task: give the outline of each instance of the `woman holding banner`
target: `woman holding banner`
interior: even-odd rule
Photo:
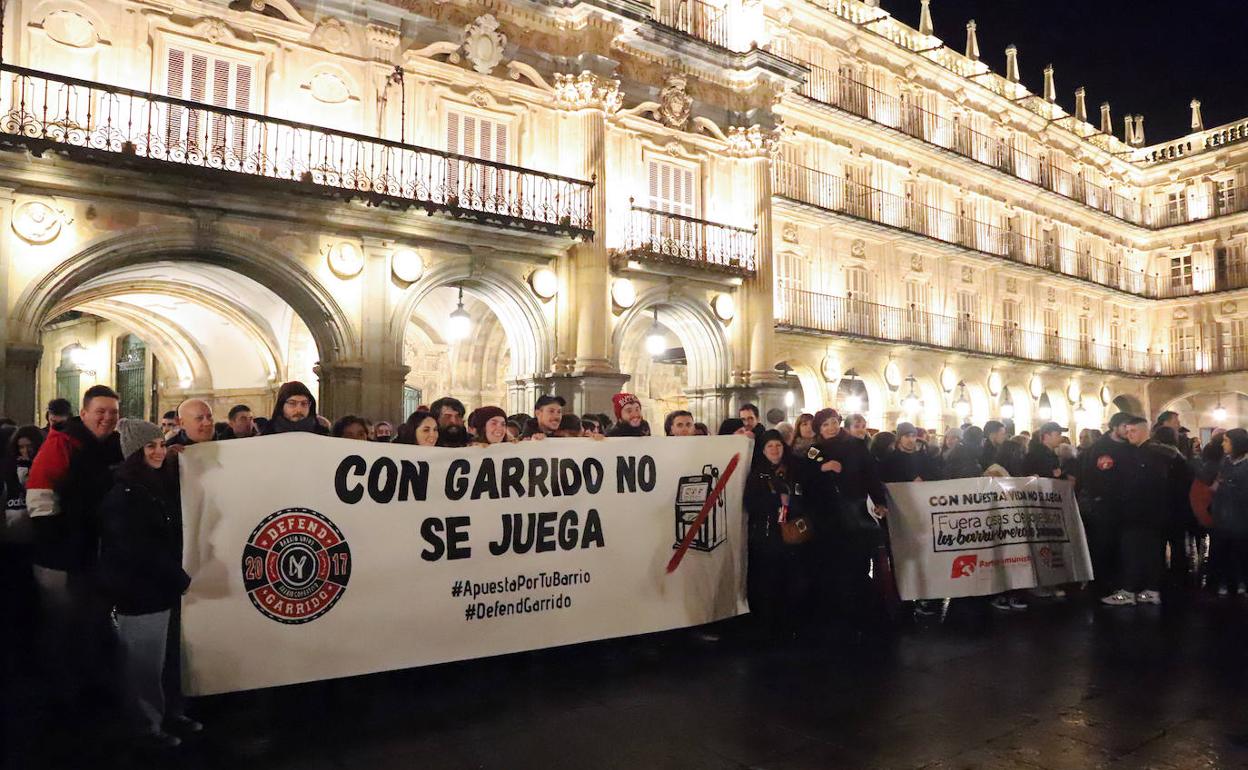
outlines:
[[[504,410],[496,406],[484,406],[476,409],[469,415],[468,422],[469,426],[474,432],[474,445],[485,446],[508,442],[507,424],[507,416]]]
[[[122,419],[118,426],[125,460],[117,472],[117,482],[100,506],[101,532],[100,568],[103,582],[115,609],[117,633],[123,657],[123,693],[127,716],[142,742],[156,748],[176,748],[182,740],[165,729],[169,727],[197,733],[203,726],[182,714],[180,671],[180,597],[190,586],[190,578],[182,568],[182,532],[174,486],[162,471],[167,449],[158,426],[141,420]]]

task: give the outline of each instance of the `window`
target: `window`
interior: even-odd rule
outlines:
[[[1050,269],[1057,269],[1057,265],[1058,245],[1056,228],[1046,228],[1041,231],[1042,253],[1042,265]]]
[[[1246,338],[1245,331],[1245,321],[1241,319],[1231,319],[1218,324],[1219,332],[1218,342],[1222,358],[1221,364],[1224,371],[1240,369],[1248,358],[1248,351],[1245,351]]]
[[[1060,348],[1060,317],[1057,308],[1046,308],[1043,313],[1044,345],[1044,354],[1045,360],[1055,361],[1059,360]]]
[[[851,317],[851,331],[868,336],[879,336],[870,321],[873,315],[871,276],[866,267],[854,266],[846,268],[846,288],[848,296],[847,304],[849,313]]]
[[[193,50],[169,48],[166,61],[166,93],[172,97],[220,107],[249,112],[252,108],[253,67],[248,64]],[[167,143],[172,147],[199,149],[216,158],[230,157],[241,161],[245,155],[247,121],[238,118],[190,108],[170,106],[166,120]]]
[[[509,131],[506,123],[474,114],[452,110],[447,110],[446,142],[447,152],[496,163],[509,163]],[[507,188],[506,171],[464,161],[451,161],[448,165],[448,190],[454,190],[460,207],[486,211],[507,210],[506,202],[502,200]]]
[[[865,267],[856,266],[846,268],[846,287],[848,295],[855,299],[870,301],[872,297],[870,275]]]
[[[1186,192],[1182,190],[1172,192],[1168,193],[1166,201],[1166,223],[1174,223],[1186,221],[1187,217],[1187,209]]]
[[[799,292],[812,290],[810,261],[798,252],[786,251],[777,255],[777,266],[775,286],[775,306],[777,317],[782,317],[782,313],[791,309],[789,304],[803,304],[802,296]]]
[[[1006,299],[1001,306],[1001,324],[1004,329],[1004,355],[1018,355],[1018,349],[1019,303],[1015,300]]]
[[[647,165],[648,174],[645,207],[670,214],[693,218],[697,215],[697,193],[695,169],[663,160],[650,160]],[[645,214],[646,226],[652,249],[668,255],[695,259],[704,252],[702,245],[703,230],[694,222],[688,220]]]
[[[979,308],[978,295],[973,292],[961,291],[957,295],[957,327],[958,337],[955,345],[960,348],[975,350],[979,348],[978,332]]]
[[[906,281],[905,286],[905,311],[903,315],[905,326],[903,338],[918,342],[927,341],[928,328],[926,315],[928,288],[925,283],[918,281]]]
[[[1215,258],[1216,290],[1233,288],[1244,285],[1246,274],[1244,259],[1244,247],[1241,242],[1215,248]]]
[[[1234,178],[1230,178],[1216,181],[1216,186],[1215,211],[1217,215],[1231,213],[1237,210],[1236,206],[1237,192]]]
[[[1175,293],[1186,293],[1192,287],[1192,260],[1190,254],[1175,256],[1170,259],[1169,280],[1170,292]]]
[[[1185,327],[1171,327],[1170,336],[1172,360],[1177,367],[1184,371],[1194,370],[1196,355],[1196,331],[1194,327],[1189,326]]]

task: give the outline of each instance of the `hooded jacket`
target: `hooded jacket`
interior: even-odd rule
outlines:
[[[262,435],[268,435],[293,432],[306,432],[321,435],[329,435],[329,430],[319,423],[317,419],[318,412],[316,399],[305,385],[298,381],[291,381],[283,384],[279,390],[271,418]],[[283,407],[286,401],[293,396],[303,396],[309,399],[310,404],[308,416],[297,422],[292,422],[283,416]]]
[[[162,472],[147,467],[141,451],[127,460],[119,470],[116,482],[100,506],[101,536],[100,563],[103,586],[119,614],[134,615],[154,613],[174,608],[190,583],[190,578],[182,568],[182,529],[179,508],[172,496],[174,492]]]
[[[35,458],[26,485],[26,498],[34,542],[33,563],[52,570],[81,571],[93,567],[97,561],[99,536],[97,516],[98,508],[113,483],[112,470],[122,459],[119,436],[116,431],[100,441],[83,424],[79,417],[73,417],[61,431],[51,431]]]

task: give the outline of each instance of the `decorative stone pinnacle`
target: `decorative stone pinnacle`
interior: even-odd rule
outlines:
[[[1086,95],[1086,87],[1079,87],[1075,92],[1075,119],[1080,122],[1087,122]]]
[[[1056,101],[1056,93],[1054,77],[1054,68],[1051,63],[1044,68],[1044,99],[1052,103]]]
[[[977,36],[977,23],[973,20],[969,20],[966,26],[967,31],[966,48],[965,54],[967,58],[978,61],[980,57],[980,51]]]
[[[1201,101],[1194,99],[1190,102],[1191,114],[1191,132],[1196,133],[1204,130],[1203,119],[1201,112]]]
[[[1100,125],[1100,129],[1102,133],[1109,135],[1113,135],[1110,102],[1103,102],[1100,106],[1100,114],[1101,118]]]
[[[921,0],[921,14],[919,26],[919,34],[926,36],[934,36],[934,28],[930,8],[930,0]]]
[[[1005,49],[1006,57],[1006,79],[1013,83],[1019,83],[1021,79],[1019,71],[1018,56],[1018,50],[1016,46],[1012,44]]]

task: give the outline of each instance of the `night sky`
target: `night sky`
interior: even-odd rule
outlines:
[[[1044,66],[1054,64],[1058,104],[1073,113],[1075,88],[1086,86],[1089,123],[1099,126],[1099,105],[1106,100],[1111,104],[1115,135],[1122,139],[1122,115],[1144,114],[1146,143],[1151,144],[1176,138],[1189,133],[1191,98],[1200,99],[1206,128],[1248,117],[1248,62],[1244,55],[1245,36],[1248,31],[1248,3],[1243,0],[1189,0],[1183,4],[1155,0],[931,0],[935,33],[951,48],[964,53],[966,20],[975,19],[982,58],[996,73],[1005,74],[1004,48],[1012,43],[1018,46],[1022,82],[1034,93],[1042,93]],[[882,7],[903,22],[917,29],[920,12],[920,0],[881,0]]]

